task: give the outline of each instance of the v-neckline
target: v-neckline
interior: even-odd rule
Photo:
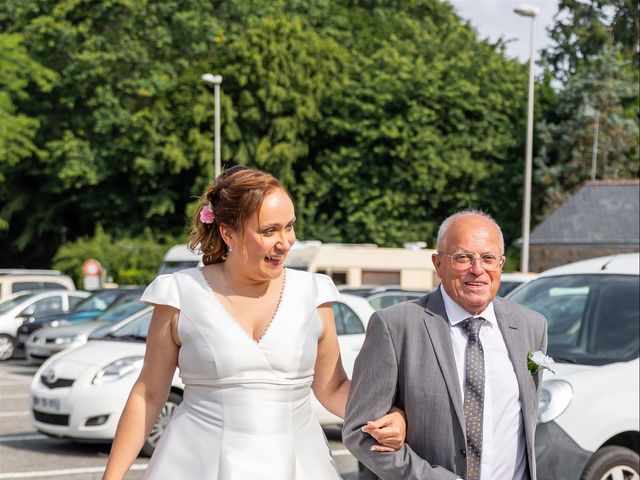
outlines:
[[[284,276],[278,302],[271,318],[258,338],[256,340],[251,333],[247,331],[231,312],[225,307],[221,300],[213,289],[203,270],[204,266],[197,268],[204,283],[204,287],[222,311],[228,316],[232,323],[237,326],[248,340],[259,346],[265,338],[267,334],[279,313],[286,292],[287,280],[287,269],[283,267],[283,274]]]

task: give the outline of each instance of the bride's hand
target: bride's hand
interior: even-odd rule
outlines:
[[[379,443],[372,446],[370,450],[382,452],[392,452],[400,449],[405,441],[407,421],[404,411],[397,408],[393,407],[388,414],[374,421],[368,421],[366,425],[360,429],[371,436]]]

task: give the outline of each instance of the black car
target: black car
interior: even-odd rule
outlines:
[[[17,337],[17,343],[19,348],[23,348],[28,337],[35,331],[45,327],[55,327],[65,325],[76,324],[89,321],[98,317],[108,308],[134,300],[139,299],[144,289],[137,287],[121,287],[119,288],[98,290],[89,297],[76,305],[73,310],[65,314],[59,314],[43,316],[28,319],[19,327]]]

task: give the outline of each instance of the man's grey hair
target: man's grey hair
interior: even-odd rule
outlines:
[[[437,243],[436,248],[438,252],[440,252],[447,234],[449,227],[459,218],[467,216],[475,216],[484,218],[492,223],[496,228],[499,234],[500,242],[501,254],[504,255],[504,238],[500,227],[491,215],[478,209],[470,209],[472,208],[459,211],[451,215],[444,220],[439,227],[437,237]]]

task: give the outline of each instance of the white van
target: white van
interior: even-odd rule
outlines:
[[[27,290],[56,290],[60,289],[71,290],[75,290],[76,288],[72,278],[56,270],[24,269],[0,269],[0,299],[3,299],[15,293]]]
[[[172,247],[168,250],[164,257],[158,273],[161,274],[166,274],[185,269],[202,266],[202,255],[195,254],[188,248],[186,244],[180,244]]]
[[[542,384],[535,444],[539,479],[585,480],[638,479],[640,474],[640,383],[639,354],[640,350],[640,257],[637,252],[586,260],[554,268],[545,272],[512,292],[507,298],[541,312],[548,320],[548,353],[556,360],[555,375],[545,373]]]

